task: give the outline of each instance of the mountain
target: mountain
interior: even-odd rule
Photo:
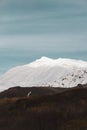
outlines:
[[[87,82],[87,62],[79,60],[69,59],[65,59],[61,58],[57,59],[53,59],[45,57],[43,57],[29,64],[21,66],[17,66],[17,67],[11,69],[3,75],[0,78],[0,89],[3,90],[7,89],[7,88],[16,86],[29,87],[41,86],[60,87],[73,87],[78,85],[79,84],[86,84]]]
[[[46,95],[42,95],[33,96],[32,93],[30,97],[24,97],[0,98],[0,130],[87,130],[87,85],[85,85],[85,88],[78,87],[74,89],[75,88],[70,88],[66,91],[59,93],[50,94]],[[20,89],[18,90],[22,89],[17,87],[16,88],[12,88],[7,91],[11,92]],[[24,91],[23,88],[22,91]]]
[[[29,95],[34,96],[40,96],[51,95],[64,92],[65,91],[73,89],[76,89],[78,87],[70,88],[60,88],[54,87],[56,88],[52,87],[22,87],[16,86],[18,87],[13,87],[3,91],[4,92],[0,92],[0,98],[10,98],[19,97],[17,98],[22,97],[28,97],[28,93],[32,93]],[[85,87],[83,86],[82,86],[83,88]]]
[[[87,84],[83,85],[79,84],[78,86],[74,87],[65,88],[61,87],[22,87],[18,86],[7,89],[1,92],[0,93],[0,99],[5,98],[19,98],[33,96],[33,97],[42,96],[48,95],[59,94],[64,92],[78,89],[83,89],[81,88],[86,89],[87,89]],[[29,94],[30,92],[30,96]]]

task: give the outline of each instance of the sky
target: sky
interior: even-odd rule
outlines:
[[[71,58],[75,59],[86,60],[87,62],[87,1],[85,0],[0,0],[0,74],[2,74],[11,68],[19,65],[26,64],[30,62],[43,56],[45,56],[53,58]]]

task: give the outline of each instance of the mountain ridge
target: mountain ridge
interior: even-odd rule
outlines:
[[[20,86],[25,87],[45,86],[58,87],[73,87],[78,85],[79,84],[86,84],[87,82],[87,62],[85,61],[77,60],[73,59],[69,59],[63,58],[53,59],[45,57],[43,57],[31,63],[24,65],[15,67],[6,72],[5,74],[0,77],[0,87],[3,91],[4,90],[10,87]]]
[[[56,87],[47,87],[43,86],[45,87],[41,87],[35,86],[37,87],[22,87],[18,86],[7,89],[2,92],[0,92],[0,98],[12,98],[17,97],[15,98],[20,97],[28,97],[29,96],[28,93],[31,93],[30,96],[41,96],[50,95],[62,93],[68,91],[74,90],[78,89],[76,90],[83,89],[87,89],[87,84],[83,85],[82,84],[78,84],[78,86],[68,88]]]

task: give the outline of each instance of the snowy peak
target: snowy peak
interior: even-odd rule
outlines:
[[[21,66],[16,67],[11,69],[6,73],[0,77],[0,89],[4,90],[5,89],[10,87],[19,86],[25,87],[40,86],[45,86],[62,87],[73,87],[79,84],[86,84],[87,82],[87,62],[79,60],[69,59],[63,58],[53,59],[45,57],[43,57],[29,64]]]
[[[28,65],[32,67],[37,67],[47,65],[47,66],[52,65],[53,61],[53,59],[45,57],[40,57],[42,58],[38,59],[35,61],[29,64]]]
[[[27,65],[33,67],[47,66],[55,66],[68,67],[87,67],[87,62],[79,60],[69,59],[63,58],[53,59],[45,57],[43,57]]]
[[[43,61],[49,61],[54,59],[52,59],[44,56],[39,59],[37,60],[41,61],[45,62]]]

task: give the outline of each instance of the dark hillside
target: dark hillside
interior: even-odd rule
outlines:
[[[85,85],[85,87],[81,87],[82,86],[73,89],[69,89],[60,93],[55,93],[43,95],[39,95],[35,96],[36,95],[32,95],[29,97],[23,97],[5,98],[1,98],[0,101],[0,130],[87,130],[87,89]]]
[[[9,97],[7,98],[18,97],[26,97],[31,90],[31,95],[34,96],[38,96],[39,95],[40,96],[52,94],[59,93],[67,90],[67,88],[61,88],[47,87],[12,87],[14,88],[10,88],[0,93],[0,98]]]

